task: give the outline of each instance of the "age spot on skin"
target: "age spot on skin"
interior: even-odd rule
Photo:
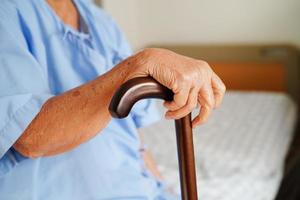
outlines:
[[[92,89],[95,94],[96,92],[97,91],[95,86],[92,86]]]
[[[76,97],[80,95],[80,92],[78,91],[74,91],[72,94],[72,96]]]

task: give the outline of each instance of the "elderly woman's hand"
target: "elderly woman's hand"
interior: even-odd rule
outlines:
[[[151,76],[159,82],[170,89],[175,93],[173,102],[165,102],[164,105],[168,110],[165,116],[170,119],[178,119],[186,115],[196,108],[199,103],[200,107],[200,112],[197,117],[194,118],[192,123],[193,127],[205,122],[206,122],[213,108],[218,107],[222,101],[226,88],[224,84],[205,61],[193,59],[185,56],[180,55],[168,50],[151,48],[152,49],[146,49],[129,58],[124,61],[127,65],[133,67],[126,80],[136,77],[145,76]]]

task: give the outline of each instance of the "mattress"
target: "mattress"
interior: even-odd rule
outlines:
[[[194,143],[196,162],[198,195],[199,199],[206,200],[270,200],[275,198],[282,177],[284,162],[293,133],[296,120],[296,104],[286,95],[282,93],[252,92],[227,92],[223,102],[222,106],[214,111],[208,123],[199,127],[194,130]],[[166,182],[176,193],[180,193],[180,187],[178,169],[175,131],[174,122],[171,120],[164,120],[140,130],[144,136],[145,141],[153,155]],[[159,110],[164,111],[161,105]]]

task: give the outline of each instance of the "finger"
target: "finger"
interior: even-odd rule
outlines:
[[[168,111],[166,114],[166,118],[170,118],[177,119],[181,118],[185,116],[191,112],[192,112],[192,110],[196,108],[198,100],[198,90],[200,90],[196,88],[192,88],[190,91],[189,96],[187,102],[185,106],[175,111]]]
[[[194,128],[199,125],[207,122],[208,119],[211,113],[211,111],[212,109],[206,106],[201,106],[199,115],[194,118],[192,122],[192,127]]]
[[[205,105],[210,108],[213,108],[215,104],[215,100],[214,95],[212,88],[212,85],[211,84],[207,84],[203,86],[198,94],[198,102],[200,105],[201,106],[205,106]]]
[[[219,107],[224,97],[225,91],[226,91],[226,87],[225,85],[219,77],[215,74],[213,74],[212,79],[212,87],[214,95],[215,100],[215,104],[214,106],[215,108]]]
[[[213,108],[215,103],[212,89],[210,85],[207,85],[201,89],[199,94],[198,101],[200,105],[201,106],[199,115],[194,119],[192,123],[193,127],[206,122]]]
[[[169,109],[173,111],[178,109],[184,106],[187,102],[190,90],[190,85],[189,85],[185,83],[181,83],[180,86],[181,87],[177,90],[173,90],[174,94],[173,101],[165,103],[164,105]]]
[[[174,102],[170,101],[165,101],[163,104],[163,105],[167,110],[172,111],[176,111],[174,110],[178,109],[178,107]]]

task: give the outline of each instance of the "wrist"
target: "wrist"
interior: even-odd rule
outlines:
[[[127,75],[124,79],[124,82],[133,78],[139,77],[143,77],[152,76],[154,69],[153,71],[154,66],[151,61],[151,54],[152,54],[150,49],[145,49],[128,58],[121,63],[119,64],[123,65],[121,66],[127,69]]]

